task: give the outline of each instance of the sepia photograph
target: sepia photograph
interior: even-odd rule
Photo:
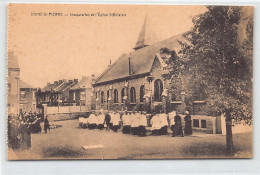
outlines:
[[[134,5],[68,4],[35,4],[9,3],[8,8],[8,15],[6,91],[7,107],[6,117],[7,127],[7,160],[59,160],[63,159],[126,160],[138,159],[142,160],[153,159],[253,159],[253,44],[254,6],[172,5]]]

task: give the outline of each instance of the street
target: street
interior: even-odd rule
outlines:
[[[218,134],[195,133],[191,136],[179,137],[171,137],[170,135],[156,136],[150,136],[149,133],[144,137],[123,134],[120,129],[117,133],[111,131],[101,130],[92,130],[80,128],[78,126],[78,120],[68,120],[64,121],[50,122],[54,125],[61,125],[61,127],[56,128],[45,134],[42,129],[42,133],[31,135],[32,141],[32,146],[29,150],[23,151],[14,151],[9,149],[9,159],[28,159],[32,160],[37,159],[158,159],[209,158],[229,158],[225,151],[225,136]],[[235,158],[252,157],[252,133],[245,133],[243,134],[237,134],[233,136],[235,151],[236,151]],[[88,149],[82,147],[87,145]]]

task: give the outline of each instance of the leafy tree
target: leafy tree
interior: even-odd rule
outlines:
[[[194,26],[191,30],[184,34],[187,42],[181,42],[182,50],[180,51],[181,59],[184,60],[184,70],[189,78],[186,85],[187,89],[194,92],[196,88],[202,86],[207,94],[207,102],[209,105],[211,113],[217,115],[224,114],[226,118],[226,140],[228,151],[233,154],[232,127],[234,121],[240,121],[242,120],[251,125],[252,120],[252,55],[248,54],[248,50],[252,44],[252,19],[247,31],[246,42],[241,44],[240,39],[240,34],[239,29],[243,18],[243,7],[227,6],[208,6],[208,11],[203,14],[196,16],[193,20]],[[245,43],[249,47],[244,47]]]

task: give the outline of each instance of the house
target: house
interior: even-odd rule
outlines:
[[[62,104],[63,105],[69,105],[69,89],[78,83],[78,79],[71,80],[67,80],[65,78],[64,80],[54,81],[54,83],[53,84],[49,83],[43,88],[38,91],[37,94],[37,104],[46,104],[49,106],[57,106]]]
[[[95,78],[93,74],[92,77],[83,76],[82,78],[76,85],[69,89],[69,100],[71,103],[75,103],[78,106],[84,106],[89,105],[90,107],[93,103],[93,94],[92,90],[93,90],[92,86],[93,82],[94,84]]]
[[[8,110],[8,114],[19,114],[19,103],[20,89],[19,84],[20,74],[20,70],[18,61],[17,57],[12,50],[11,52],[8,52],[8,66],[7,89],[7,98],[8,104],[7,102]]]
[[[36,96],[37,88],[35,88],[31,86],[22,80],[19,80],[20,90],[20,96],[19,105],[20,113],[23,112],[36,112]]]

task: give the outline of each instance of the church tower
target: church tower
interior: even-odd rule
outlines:
[[[8,109],[8,114],[19,114],[19,105],[20,89],[19,82],[20,70],[18,61],[17,57],[12,50],[11,52],[8,52],[8,78],[7,76],[8,81],[7,85]]]
[[[158,39],[154,29],[152,26],[150,21],[148,20],[151,19],[146,16],[148,15],[146,15],[143,25],[138,38],[136,44],[136,46],[132,49],[137,50],[150,45],[155,43],[158,42]]]

